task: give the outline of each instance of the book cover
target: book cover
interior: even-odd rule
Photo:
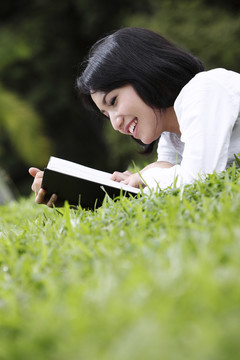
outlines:
[[[50,197],[53,193],[57,193],[58,199],[55,205],[61,207],[66,199],[70,205],[80,205],[84,208],[88,208],[92,209],[101,206],[106,193],[112,198],[119,196],[121,192],[128,197],[130,193],[133,196],[140,192],[139,189],[110,180],[111,174],[106,172],[87,167],[70,161],[51,156],[47,166],[44,170],[44,174],[42,186],[47,192],[47,197]]]

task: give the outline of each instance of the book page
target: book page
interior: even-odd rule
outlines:
[[[67,174],[78,177],[82,177],[89,176],[93,178],[97,176],[100,179],[110,179],[111,174],[106,172],[95,169],[85,166],[81,165],[77,163],[66,160],[51,156],[48,164],[47,168],[53,170],[66,174]]]
[[[68,175],[84,179],[95,182],[100,184],[117,188],[136,193],[137,193],[141,190],[112,180],[110,178],[112,174],[85,166],[66,160],[51,156],[47,168],[51,170],[56,171]]]

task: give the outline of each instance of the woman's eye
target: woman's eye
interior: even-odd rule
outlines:
[[[116,96],[112,98],[110,102],[110,106],[113,106],[115,103],[117,97]]]

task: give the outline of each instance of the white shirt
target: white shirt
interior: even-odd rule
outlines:
[[[226,169],[227,166],[231,165],[234,159],[234,154],[240,153],[240,74],[220,68],[199,73],[182,89],[174,104],[174,108],[179,124],[181,135],[165,132],[161,136],[158,146],[158,161],[167,161],[175,165],[171,168],[160,168],[158,167],[147,170],[142,174],[145,181],[150,188],[157,188],[164,189],[170,186],[179,186],[192,183],[201,176],[214,172],[220,172]]]

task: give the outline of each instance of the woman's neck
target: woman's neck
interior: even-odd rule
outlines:
[[[179,125],[175,111],[173,106],[172,106],[163,111],[162,114],[164,121],[164,125],[165,131],[175,133],[179,135],[181,135],[181,131],[180,130]]]

